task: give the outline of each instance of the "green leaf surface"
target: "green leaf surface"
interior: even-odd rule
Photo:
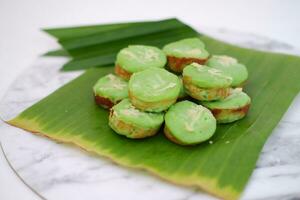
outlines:
[[[98,78],[113,71],[112,67],[88,69],[83,75],[59,89],[23,112],[18,116],[8,122],[13,125],[38,134],[60,141],[72,143],[87,150],[109,158],[121,165],[135,168],[144,169],[164,179],[174,183],[190,186],[196,186],[210,193],[225,199],[237,199],[243,191],[254,168],[260,152],[264,144],[300,89],[300,58],[293,56],[250,50],[229,45],[202,35],[201,39],[205,42],[209,51],[218,54],[226,54],[237,58],[249,68],[249,79],[245,89],[252,99],[252,104],[246,118],[237,122],[225,125],[219,125],[215,134],[212,139],[212,144],[206,142],[199,145],[189,147],[176,145],[165,138],[162,132],[151,138],[139,140],[128,139],[118,135],[111,130],[108,125],[108,112],[95,104],[92,91],[92,87]]]
[[[65,64],[64,65],[62,69],[64,71],[69,71],[85,69],[101,66],[101,67],[109,65],[111,65],[114,63],[116,56],[116,54],[109,54],[107,55],[103,55],[92,57],[85,58],[81,59],[73,59]]]

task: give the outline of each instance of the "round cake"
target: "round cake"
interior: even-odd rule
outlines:
[[[139,109],[144,111],[155,112],[159,112],[163,111],[167,109],[177,100],[180,90],[180,81],[178,77],[164,69],[158,68],[152,68],[140,72],[134,73],[131,77],[129,83],[129,97],[133,105]]]
[[[129,99],[125,99],[111,108],[109,116],[109,126],[117,133],[125,136],[129,138],[143,138],[151,136],[157,133],[164,120],[164,113],[150,113],[141,111],[137,109],[130,103]]]
[[[232,90],[230,95],[224,99],[219,101],[207,102],[201,102],[201,104],[211,110],[213,114],[217,120],[218,123],[228,123],[233,122],[242,118],[246,115],[250,106],[251,100],[249,96],[240,89],[242,88],[237,88],[233,90]]]
[[[164,68],[165,65],[167,61],[166,58],[165,54],[161,50],[156,47],[141,45],[131,45],[126,48],[122,49],[118,54],[116,60],[115,69],[115,73],[119,76],[127,80],[129,80],[130,77],[133,73],[142,71],[146,69],[153,68]]]
[[[248,77],[248,72],[246,66],[240,63],[238,63],[237,59],[224,55],[215,55],[208,59],[208,60],[206,64],[208,66],[222,71],[227,75],[231,77],[232,77],[232,82],[231,86],[234,87],[242,87],[245,83]]]
[[[178,144],[185,145],[191,145],[200,143],[207,140],[212,137],[215,132],[216,128],[216,120],[210,111],[206,108],[202,106],[189,101],[181,101],[171,106],[165,116],[165,123],[164,132],[167,138],[174,142]]]
[[[193,62],[201,64],[204,64],[208,58],[209,57],[209,53],[205,50],[205,46],[203,42],[198,38],[187,38],[189,39],[185,39],[170,43],[164,46],[163,49],[164,53],[167,55],[168,64],[167,64],[169,68],[173,71],[178,73],[182,72],[183,68],[189,64],[193,63]]]
[[[203,65],[198,64],[196,63],[192,63],[184,68],[183,73],[183,82],[187,93],[192,97],[199,100],[204,101],[209,101],[223,99],[229,95],[231,83],[232,83],[232,78],[225,74],[220,70],[216,69]]]
[[[128,82],[121,78],[117,76],[112,74],[109,74],[105,76],[100,78],[93,87],[93,90],[95,98],[95,102],[99,105],[103,106],[105,108],[110,108],[117,103],[123,99],[128,97]]]

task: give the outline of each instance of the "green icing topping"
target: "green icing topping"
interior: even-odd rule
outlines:
[[[222,70],[225,74],[233,78],[231,86],[235,87],[239,86],[248,79],[248,72],[246,66],[242,64],[238,63],[238,61],[234,58],[228,56],[222,55],[214,55],[207,61],[206,65],[212,67],[216,69]]]
[[[136,98],[145,102],[154,102],[168,100],[176,99],[178,97],[180,90],[180,81],[178,77],[164,69],[156,68],[151,68],[138,73],[134,73],[131,77],[129,83],[129,92]]]
[[[189,101],[181,101],[181,102],[174,104],[168,111],[165,116],[165,121],[166,125],[172,134],[177,140],[186,144],[192,144],[201,142],[206,140],[210,138],[214,133],[216,129],[216,121],[214,117],[210,111],[206,108],[202,106]]]
[[[163,50],[167,56],[173,56],[181,58],[195,58],[204,59],[208,58],[209,54],[205,49],[205,45],[204,44],[200,39],[196,38],[187,38],[189,39],[185,39],[181,40],[171,43],[168,44],[163,47]]]
[[[240,89],[242,88],[237,88],[232,90],[230,95],[224,99],[223,100],[207,102],[201,102],[201,104],[210,109],[234,109],[243,107],[251,103],[251,100],[249,96]]]
[[[164,114],[162,113],[154,113],[144,112],[137,109],[130,103],[129,99],[125,99],[121,101],[121,102],[114,106],[112,108],[114,112],[113,113],[116,117],[117,119],[122,121],[128,124],[131,124],[138,127],[147,129],[156,128],[160,126],[163,123],[164,119]]]
[[[100,78],[96,83],[93,88],[94,94],[103,97],[110,99],[111,101],[115,103],[123,99],[128,97],[128,82],[121,78],[117,76],[112,74],[109,74],[105,76]]]
[[[149,68],[163,68],[167,62],[165,54],[161,50],[156,47],[140,45],[131,45],[126,48],[122,49],[117,55],[116,64],[121,65],[119,66],[131,73],[142,71]]]
[[[230,86],[232,82],[232,78],[224,73],[223,71],[206,66],[195,63],[192,63],[184,68],[183,72],[183,76],[185,79],[185,77],[191,80],[192,84],[193,84],[198,87],[203,88],[226,88]]]

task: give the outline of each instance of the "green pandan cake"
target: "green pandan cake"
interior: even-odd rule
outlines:
[[[203,42],[198,38],[186,38],[188,39],[184,39],[174,42],[170,43],[164,46],[163,49],[164,52],[167,56],[168,62],[168,66],[172,71],[177,72],[182,72],[183,68],[189,64],[195,62],[200,64],[204,64],[208,58],[209,57],[209,53],[205,50],[205,46]]]
[[[204,141],[208,140],[215,133],[216,127],[216,120],[210,111],[206,108],[202,106],[189,101],[182,101],[173,105],[168,111],[165,116],[165,123],[164,132],[167,138],[174,142],[178,144],[184,145],[188,145],[197,144]]]
[[[97,104],[102,106],[105,108],[109,108],[123,99],[128,97],[128,82],[121,78],[117,76],[112,74],[109,74],[105,76],[100,78],[93,87],[94,97],[95,95],[95,100]]]
[[[232,81],[231,86],[234,87],[242,87],[245,83],[248,77],[248,72],[246,66],[238,62],[235,58],[223,55],[215,55],[208,59],[208,60],[206,64],[208,66],[222,71],[227,75],[231,77],[232,77]]]
[[[131,77],[129,83],[129,97],[133,105],[138,108],[144,111],[156,112],[160,112],[165,110],[169,108],[177,99],[179,95],[180,91],[180,81],[178,77],[164,69],[156,68],[151,68],[138,73],[134,73]]]
[[[183,73],[183,82],[187,93],[192,97],[199,100],[203,101],[207,101],[223,99],[229,95],[230,90],[230,86],[232,82],[232,78],[224,73],[220,70],[216,69],[203,65],[197,64],[198,63],[193,63],[184,68]]]
[[[124,99],[119,103],[111,108],[109,118],[109,126],[117,133],[125,136],[129,138],[142,138],[151,136],[156,134],[162,124],[164,120],[164,113],[150,113],[141,111],[137,109],[130,103],[129,99]]]
[[[242,118],[246,115],[250,106],[251,100],[249,96],[240,89],[242,88],[237,88],[233,90],[232,90],[230,95],[224,99],[219,101],[207,102],[201,102],[201,104],[211,110],[218,122],[219,123],[228,123],[233,122]]]
[[[127,80],[129,80],[130,77],[133,73],[142,71],[146,69],[153,68],[164,68],[165,65],[167,61],[166,58],[165,54],[161,50],[156,47],[141,45],[131,45],[126,48],[122,49],[117,55],[117,57],[115,67],[115,73],[121,77]]]

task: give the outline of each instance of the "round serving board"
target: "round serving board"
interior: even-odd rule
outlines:
[[[26,184],[42,198],[53,200],[61,200],[70,199],[74,200],[85,199],[93,200],[106,199],[112,200],[121,199],[142,200],[146,199],[153,200],[174,200],[183,199],[187,200],[204,199],[215,199],[206,193],[193,188],[178,186],[162,180],[143,171],[133,170],[119,166],[104,158],[86,152],[76,147],[56,142],[43,137],[37,136],[17,128],[8,125],[1,122],[0,127],[2,148],[8,161],[13,169],[23,181]],[[289,199],[300,198],[300,111],[300,96],[298,95],[264,147],[254,172],[248,184],[242,197],[244,199]],[[67,82],[81,74],[83,72],[69,72],[63,73],[58,70],[66,60],[65,58],[58,58],[40,57],[33,65],[20,75],[10,88],[0,104],[1,118],[6,120],[13,117],[26,108],[52,92]],[[241,46],[270,51],[286,52],[300,55],[299,51],[288,45],[250,34],[239,33],[225,30],[206,29],[200,31],[225,41]]]

